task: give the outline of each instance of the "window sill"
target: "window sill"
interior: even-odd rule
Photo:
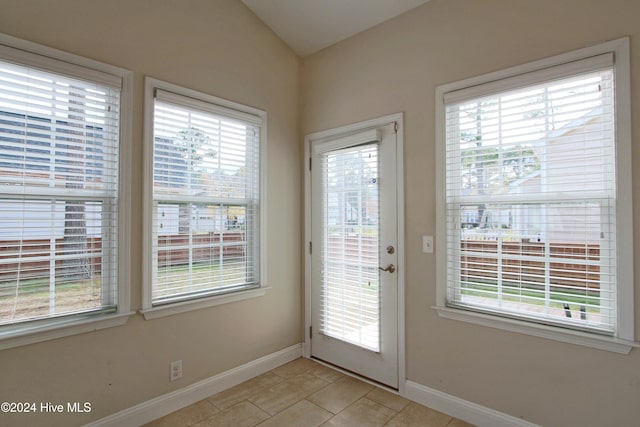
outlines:
[[[6,332],[0,333],[0,350],[7,349],[40,342],[93,331],[124,325],[135,312],[108,314],[100,316],[85,317],[80,319],[76,318],[62,320],[58,319],[42,324],[21,327],[17,327]]]
[[[445,318],[494,328],[553,340],[561,342],[584,346],[626,355],[630,352],[632,348],[640,348],[640,343],[611,337],[597,335],[584,332],[565,329],[518,320],[505,318],[453,308],[440,306],[431,307],[436,310],[439,316]]]
[[[269,287],[262,287],[253,289],[226,294],[213,296],[206,298],[192,300],[168,304],[139,310],[146,320],[169,316],[186,312],[234,302],[259,297],[264,296]]]

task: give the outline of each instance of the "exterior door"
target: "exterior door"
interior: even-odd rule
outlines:
[[[352,134],[329,138],[310,142],[311,162],[311,356],[394,388],[398,388],[398,251],[396,152],[397,124],[391,123]]]

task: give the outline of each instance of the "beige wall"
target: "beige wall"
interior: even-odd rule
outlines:
[[[547,426],[586,426],[637,425],[640,418],[640,349],[626,356],[439,318],[431,306],[435,305],[435,255],[421,253],[421,234],[435,234],[434,94],[436,86],[627,35],[631,36],[634,165],[640,165],[639,121],[640,97],[640,1],[606,0],[432,0],[419,8],[304,59],[302,67],[302,133],[309,133],[401,111],[405,112],[406,266],[406,346],[408,379],[476,403]],[[640,241],[640,167],[634,169],[635,242]],[[640,330],[640,272],[636,270],[636,329]],[[640,247],[636,242],[634,265],[640,265]]]
[[[63,426],[83,424],[201,380],[301,341],[301,268],[300,239],[301,147],[299,143],[298,91],[299,59],[238,0],[0,0],[0,32],[129,69],[135,72],[134,123],[133,145],[132,202],[131,294],[133,310],[140,307],[142,248],[142,148],[143,76],[147,75],[265,110],[268,115],[268,224],[268,281],[271,288],[264,297],[149,321],[137,314],[124,326],[21,347],[0,352],[0,401],[93,402],[93,411],[90,415],[26,417],[0,416],[0,425]],[[170,384],[168,380],[169,362],[183,360],[184,379]]]

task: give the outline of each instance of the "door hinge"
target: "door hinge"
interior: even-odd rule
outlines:
[[[309,329],[309,338],[312,339],[312,326],[310,326]]]
[[[313,170],[312,169],[312,159],[310,156],[309,161],[309,171]]]
[[[399,126],[397,122],[394,122],[394,132],[397,133],[399,129]]]
[[[312,254],[312,243],[310,240],[309,245],[309,253]]]

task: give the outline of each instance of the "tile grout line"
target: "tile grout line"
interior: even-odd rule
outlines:
[[[210,396],[204,399],[206,407],[216,411],[212,414],[206,415],[202,418],[198,417],[196,421],[180,424],[191,427],[198,424],[214,424],[206,421],[227,412],[233,413],[233,407],[238,413],[240,408],[235,408],[246,403],[261,412],[266,418],[259,421],[251,420],[254,427],[267,423],[272,419],[295,406],[303,402],[332,415],[327,419],[318,424],[320,426],[330,422],[347,410],[352,409],[357,405],[364,406],[364,399],[389,411],[392,416],[380,426],[388,426],[406,411],[414,403],[419,407],[425,406],[408,400],[402,396],[387,389],[357,378],[351,375],[347,375],[331,367],[314,361],[319,366],[323,366],[341,375],[336,378],[325,372],[317,370],[315,365],[307,366],[299,364],[280,371],[285,373],[289,372],[293,375],[285,376],[274,371],[289,364],[283,365],[266,372],[262,375],[270,374],[272,377],[266,377],[262,380],[255,382],[265,384],[254,389],[250,384],[246,396],[243,389],[238,389],[236,396],[245,396],[226,408],[221,410],[226,398],[228,402],[233,402],[234,392],[218,400],[221,406],[217,406],[214,402],[214,397],[229,391],[233,390],[233,387]],[[306,383],[303,379],[297,378],[306,375],[308,380],[312,378],[325,384],[321,384],[320,388],[301,394],[299,398],[292,403],[272,414],[261,406],[249,399],[257,399],[262,394],[272,388],[280,386],[291,380],[298,379],[296,387],[300,386],[304,389]],[[309,397],[343,381],[349,378],[365,383],[373,387],[336,413],[310,400]],[[442,414],[448,417],[446,424],[439,424],[447,427],[454,426],[457,418]],[[374,394],[377,390],[388,393],[401,399],[407,402],[395,401],[384,394]],[[239,387],[243,384],[251,381],[259,377],[254,377],[234,387]],[[202,407],[196,407],[201,402],[197,402],[190,406],[202,410]],[[284,386],[283,391],[288,391],[290,387]],[[403,403],[405,404],[399,409],[396,409]],[[164,425],[162,422],[157,425]],[[332,382],[328,379],[333,378]]]
[[[248,400],[252,397],[256,395],[263,390],[257,391],[245,399],[247,401],[251,403],[258,408],[269,415],[268,419],[261,422],[267,421],[270,417],[271,418],[277,415],[290,408],[301,401],[307,399],[311,395],[333,384],[315,375],[308,373],[309,369],[306,370],[301,372],[288,378],[286,378],[281,382],[276,385],[278,385],[295,378],[303,375],[307,374],[327,383],[319,389],[311,392],[305,395],[299,400],[273,414],[272,414],[257,404]],[[274,373],[274,374],[280,376],[278,377],[285,378],[279,375]]]

